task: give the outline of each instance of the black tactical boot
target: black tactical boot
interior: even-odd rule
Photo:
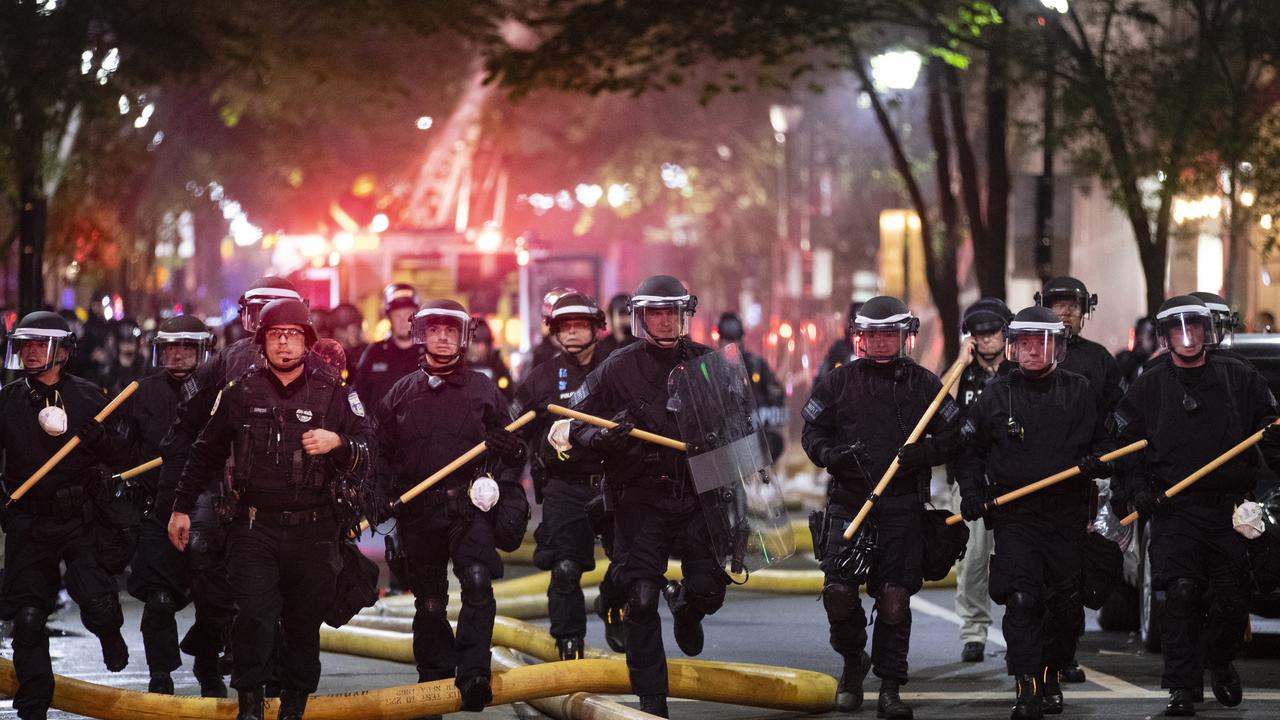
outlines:
[[[461,710],[467,712],[480,712],[493,700],[489,678],[484,676],[474,676],[461,681],[458,685],[461,696]]]
[[[151,671],[148,692],[157,694],[174,695],[174,684],[170,673],[163,671]]]
[[[199,656],[193,660],[193,674],[200,686],[201,697],[212,698],[226,698],[229,692],[220,672],[218,656],[214,655],[209,657]]]
[[[583,659],[585,655],[584,639],[579,637],[577,638],[565,638],[557,639],[556,642],[560,660],[572,660]]]
[[[965,642],[962,650],[961,659],[964,662],[980,662],[984,659],[985,651],[985,647],[984,643],[975,641]]]
[[[694,657],[702,653],[704,642],[704,636],[701,624],[702,614],[691,607],[681,599],[681,587],[680,583],[673,581],[664,586],[663,593],[666,599],[674,621],[673,633],[680,649],[687,656]]]
[[[882,678],[878,701],[877,717],[889,720],[913,720],[913,710],[902,701],[899,695],[900,681]]]
[[[1163,714],[1168,717],[1190,717],[1196,715],[1191,689],[1170,689],[1170,699]]]
[[[238,697],[239,709],[235,720],[264,720],[264,696],[262,688],[257,688],[247,691],[238,691]]]
[[[593,603],[595,611],[605,625],[605,636],[607,644],[614,652],[625,653],[626,628],[623,615],[623,608],[613,608],[606,605],[602,596],[598,595]]]
[[[1242,684],[1241,679],[1233,664],[1229,664],[1223,669],[1219,670],[1210,668],[1210,673],[1213,693],[1216,699],[1223,705],[1227,707],[1236,707],[1242,702]]]
[[[1063,713],[1064,701],[1059,672],[1046,668],[1043,678],[1043,684],[1041,690],[1041,706],[1045,715],[1054,715]]]
[[[669,718],[669,713],[667,703],[667,699],[665,695],[643,695],[638,697],[640,698],[640,711],[662,718]]]
[[[870,661],[865,652],[856,661],[852,662],[845,660],[843,670],[837,686],[835,701],[835,710],[841,712],[856,712],[860,710],[864,701],[864,693],[863,684],[870,668]]]
[[[1015,676],[1016,690],[1016,698],[1015,705],[1012,709],[1010,715],[1011,720],[1039,720],[1043,719],[1042,700],[1040,689],[1036,676],[1029,674]]]
[[[1073,658],[1068,666],[1060,670],[1060,681],[1064,683],[1084,683],[1086,679],[1085,671],[1074,658]]]
[[[127,644],[118,630],[110,630],[99,636],[104,664],[110,672],[120,672],[127,667],[129,660],[129,653]]]
[[[308,693],[299,691],[289,690],[283,690],[281,696],[277,720],[302,720],[304,711],[308,700]]]

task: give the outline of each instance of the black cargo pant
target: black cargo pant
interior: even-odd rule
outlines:
[[[626,591],[628,609],[625,616],[627,630],[626,653],[632,689],[638,695],[666,695],[668,688],[667,668],[658,607],[669,558],[675,553],[682,559],[683,579],[682,596],[688,611],[704,616],[715,613],[723,604],[728,578],[715,556],[705,516],[691,485],[676,486],[669,480],[653,479],[649,484],[625,487],[618,502],[615,514],[615,572],[612,580]]]
[[[865,521],[874,525],[876,538],[867,585],[868,594],[875,599],[875,616],[870,659],[875,676],[906,683],[908,679],[908,656],[912,618],[908,600],[922,587],[923,546],[921,538],[924,505],[913,494],[880,498]],[[859,662],[867,644],[867,621],[856,586],[829,572],[824,579],[823,600],[830,627],[831,647],[849,663]],[[830,522],[826,557],[834,557],[850,545],[842,535],[862,505],[839,497],[840,493],[827,506]]]
[[[492,526],[488,518],[472,506],[463,487],[448,492],[426,493],[401,509],[398,522],[400,550],[404,555],[409,587],[415,595],[415,605],[413,650],[420,683],[453,677],[458,687],[472,677],[490,677],[490,650],[496,607],[491,581],[502,577],[503,565],[496,549]],[[447,616],[448,588],[447,570],[450,559],[461,586],[461,608],[458,618],[456,640]]]
[[[88,514],[78,517],[34,515],[25,511],[19,507],[8,511],[5,526],[5,567],[3,575],[3,599],[0,603],[0,618],[14,621],[13,640],[13,658],[18,685],[13,704],[20,717],[44,717],[53,697],[54,683],[45,619],[54,609],[58,592],[64,579],[68,593],[79,607],[83,626],[96,636],[119,634],[123,619],[115,578],[104,569],[97,558],[95,542],[96,529]],[[65,562],[65,575],[60,569]]]
[[[548,606],[551,635],[558,639],[582,638],[586,631],[585,601],[580,582],[580,573],[595,569],[595,538],[586,507],[588,502],[599,493],[598,482],[594,486],[588,478],[560,478],[552,476],[547,482],[543,491],[542,518],[534,533],[535,542],[534,563],[539,569],[551,571],[552,575],[548,588]]]
[[[1087,528],[1088,506],[1073,500],[1047,496],[1026,498],[996,511],[990,524],[993,529],[994,554],[991,560],[989,589],[992,600],[1006,607],[1001,627],[1007,643],[1006,666],[1009,675],[1029,674],[1039,676],[1045,668],[1054,673],[1071,665],[1084,621],[1082,598],[1083,570],[1083,545]]]
[[[319,642],[320,626],[332,603],[341,563],[338,547],[339,527],[330,514],[318,521],[290,525],[279,520],[279,514],[260,510],[251,524],[243,512],[229,528],[227,554],[228,575],[238,609],[232,628],[233,663],[232,686],[242,692],[262,687],[271,674],[278,625],[282,644],[277,653],[280,687],[285,690],[309,693],[316,691],[321,671]]]
[[[222,652],[229,639],[233,620],[236,614],[234,594],[228,580],[226,559],[228,526],[220,524],[215,515],[213,494],[207,493],[200,496],[195,510],[191,515],[191,526],[188,545],[184,554],[190,599],[195,608],[195,621],[184,637],[180,646],[183,652],[196,658],[209,658]]]
[[[1232,514],[1236,498],[1187,491],[1171,502],[1167,513],[1154,517],[1150,525],[1153,586],[1166,596],[1161,621],[1161,641],[1164,660],[1162,688],[1189,689],[1202,687],[1204,669],[1224,669],[1232,662],[1242,645],[1248,621],[1249,593],[1245,580],[1247,570],[1246,539],[1232,528]]]

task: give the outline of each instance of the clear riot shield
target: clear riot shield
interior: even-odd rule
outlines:
[[[794,536],[783,500],[781,484],[772,477],[768,444],[756,413],[755,400],[739,345],[732,345],[681,364],[672,371],[668,380],[671,409],[675,414],[681,438],[688,446],[688,460],[696,492],[710,528],[714,551],[727,572],[738,575],[778,563],[795,552]]]

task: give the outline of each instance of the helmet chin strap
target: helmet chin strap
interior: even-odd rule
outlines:
[[[423,370],[431,375],[446,375],[454,371],[461,365],[464,352],[461,348],[458,352],[451,355],[440,355],[427,351],[426,356],[440,365],[434,368],[430,363],[422,363]]]
[[[565,352],[576,357],[581,354],[594,347],[598,342],[598,335],[593,335],[592,339],[587,343],[580,345],[569,345],[562,342],[560,343]]]

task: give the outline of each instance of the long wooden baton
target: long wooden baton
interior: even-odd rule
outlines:
[[[547,408],[550,413],[574,419],[604,428],[611,429],[619,425],[613,421],[577,411],[555,404],[549,404]],[[683,442],[642,430],[633,428],[628,434],[632,437],[683,452],[687,452],[687,445]]]
[[[446,477],[472,461],[487,450],[486,442],[481,442],[403,494],[396,500],[391,503],[391,509],[396,509],[411,501],[419,495]],[[530,422],[536,417],[536,412],[531,409],[503,428],[509,432],[514,432]],[[370,522],[366,519],[362,519],[357,530],[350,534],[354,536],[370,527]]]
[[[11,505],[22,497],[80,444],[81,440],[78,434],[70,439],[16,490],[7,502],[6,507]],[[126,387],[94,417],[95,421],[101,423],[138,389],[139,385],[137,381],[133,381]]]
[[[943,377],[942,386],[906,440],[905,446],[916,442],[922,434],[945,398],[949,396],[950,391],[972,359],[972,353],[962,353]],[[843,532],[843,537],[847,540],[852,538],[872,508],[875,502],[883,493],[899,468],[899,462],[896,453],[890,465],[847,529]]]
[[[122,472],[117,475],[116,479],[120,481],[125,481],[159,467],[163,464],[163,458],[157,457],[135,467]]]
[[[1077,476],[1079,472],[1079,467],[1075,466],[1030,484],[1001,495],[984,504],[984,510],[989,510],[1001,506],[1067,479]],[[1145,438],[1103,455],[1099,459],[1103,462],[1110,462],[1143,449],[1148,445]],[[963,519],[960,514],[953,514],[947,518],[946,525],[954,525],[960,523]]]
[[[1183,491],[1204,477],[1217,469],[1257,443],[1262,439],[1265,428],[1251,435],[1215,459],[1176,484],[1165,490],[1163,494],[1165,498],[1171,498]],[[1121,520],[1121,525],[1127,526],[1139,519],[1139,513],[1135,510]],[[1280,425],[1280,420],[1276,420],[1272,425]]]

